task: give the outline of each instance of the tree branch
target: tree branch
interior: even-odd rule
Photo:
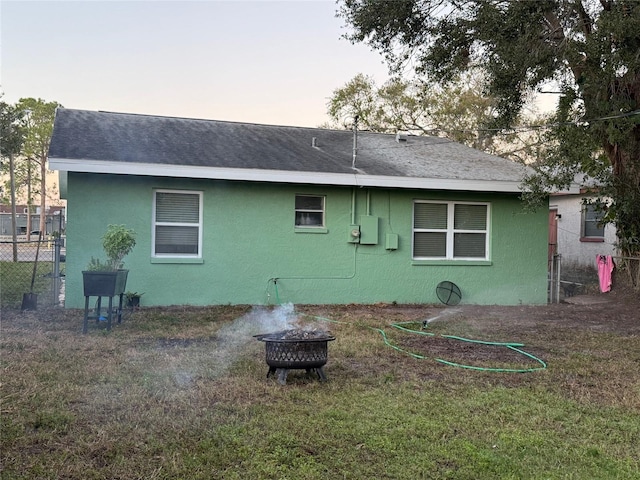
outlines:
[[[581,27],[582,25],[582,30],[586,37],[592,35],[592,29],[593,21],[587,13],[581,0],[576,0],[576,10],[580,19]]]
[[[562,25],[559,19],[555,13],[551,10],[547,10],[544,15],[549,27],[549,34],[548,38],[555,43],[555,45],[559,47],[566,39]]]

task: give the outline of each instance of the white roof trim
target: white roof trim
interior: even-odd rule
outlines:
[[[225,168],[179,165],[140,163],[126,163],[122,162],[49,158],[49,169],[63,171],[90,173],[115,174],[185,178],[194,178],[302,184],[337,185],[368,187],[388,187],[406,189],[429,189],[463,191],[505,192],[516,193],[521,191],[520,181],[475,180],[369,175],[357,172],[353,173],[335,173],[231,168]]]

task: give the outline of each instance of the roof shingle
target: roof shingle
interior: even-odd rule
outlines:
[[[244,169],[278,171],[296,173],[308,172],[383,177],[395,177],[519,183],[525,171],[524,167],[508,160],[482,152],[443,138],[424,136],[409,136],[406,142],[398,142],[394,135],[358,131],[356,170],[352,169],[353,155],[353,132],[347,131],[194,119],[90,111],[61,108],[57,111],[49,153],[49,161],[53,168],[63,161],[77,161],[77,171],[82,171],[82,163],[108,162],[113,166],[139,163],[154,166],[200,167],[210,169]]]

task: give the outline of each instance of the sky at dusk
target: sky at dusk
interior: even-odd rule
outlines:
[[[363,45],[353,45],[341,37],[346,31],[343,20],[335,16],[337,6],[333,0],[246,1],[242,0],[214,1],[14,1],[0,2],[1,49],[0,80],[4,102],[13,103],[24,96],[58,102],[70,108],[314,127],[328,121],[326,105],[331,93],[359,73],[370,75],[381,85],[388,77],[382,56]]]

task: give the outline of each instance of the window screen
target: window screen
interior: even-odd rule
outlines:
[[[324,227],[325,207],[325,196],[296,195],[295,200],[295,227]]]
[[[154,226],[154,255],[167,256],[200,256],[201,228],[202,230],[201,193],[197,192],[155,191]]]
[[[485,258],[486,254],[486,239],[487,205],[461,204],[454,204],[454,239],[453,254],[454,258]]]
[[[447,241],[447,237],[446,233],[416,232],[414,240],[414,257],[437,257],[446,258]]]
[[[450,202],[437,202],[415,201],[414,206],[414,216],[413,257],[417,259],[488,259],[488,204],[473,204]]]
[[[447,250],[447,229],[448,221],[447,204],[431,203],[414,203],[414,257],[446,258]]]
[[[583,237],[604,237],[604,225],[599,224],[601,223],[603,212],[599,211],[597,205],[593,204],[584,205],[583,214]]]

